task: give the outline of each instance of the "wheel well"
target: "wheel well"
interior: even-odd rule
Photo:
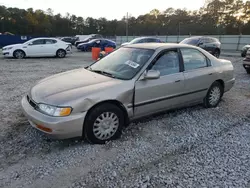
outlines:
[[[223,88],[223,91],[225,86],[225,85],[223,80],[219,79],[220,80],[215,80],[220,83]]]
[[[103,101],[101,102],[96,104],[89,109],[86,115],[86,117],[90,114],[92,110],[98,106],[102,105],[103,104],[111,104],[115,105],[122,110],[125,116],[125,126],[127,127],[129,125],[129,121],[128,114],[126,109],[122,103],[116,100],[105,100],[107,101]],[[85,122],[86,118],[85,118],[84,123],[85,125]]]
[[[25,57],[26,55],[25,51],[24,51],[20,49],[16,49],[13,53],[13,57],[16,51],[22,51],[24,53]]]
[[[56,53],[60,50],[62,50],[66,52],[66,50],[61,48],[59,49],[58,49]]]

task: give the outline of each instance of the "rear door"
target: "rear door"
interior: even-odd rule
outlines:
[[[205,47],[206,51],[209,51],[207,52],[213,53],[214,50],[216,46],[215,45],[212,38],[207,37],[206,40]]]
[[[187,99],[190,102],[199,101],[203,99],[206,95],[207,91],[212,84],[216,79],[216,76],[215,71],[211,65],[211,63],[209,59],[202,53],[199,50],[191,48],[181,48],[180,50],[181,52],[184,64],[185,89],[186,93]]]
[[[53,39],[45,39],[44,51],[46,55],[56,55],[56,52],[58,48],[57,41]]]
[[[135,84],[135,116],[138,117],[151,114],[163,110],[172,108],[176,106],[181,103],[183,98],[180,96],[183,92],[184,88],[184,76],[180,69],[180,57],[177,49],[171,49],[173,50],[168,50],[160,53],[156,60],[151,63],[147,70],[156,70],[160,71],[160,79],[148,80],[139,79]]]

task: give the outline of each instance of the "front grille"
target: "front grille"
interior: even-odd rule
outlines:
[[[34,108],[36,108],[37,104],[27,95],[27,99],[30,105]]]

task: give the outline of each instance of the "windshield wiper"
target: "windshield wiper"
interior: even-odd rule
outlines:
[[[98,70],[89,69],[90,71],[100,74],[114,78],[115,78],[117,77],[112,74],[104,71]]]

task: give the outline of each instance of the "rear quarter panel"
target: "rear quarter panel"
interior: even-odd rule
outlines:
[[[220,59],[215,62],[214,63],[214,68],[217,74],[217,78],[221,80],[223,80],[224,84],[224,92],[228,91],[233,87],[235,80],[234,72],[234,68],[231,62],[227,60],[221,59]]]

